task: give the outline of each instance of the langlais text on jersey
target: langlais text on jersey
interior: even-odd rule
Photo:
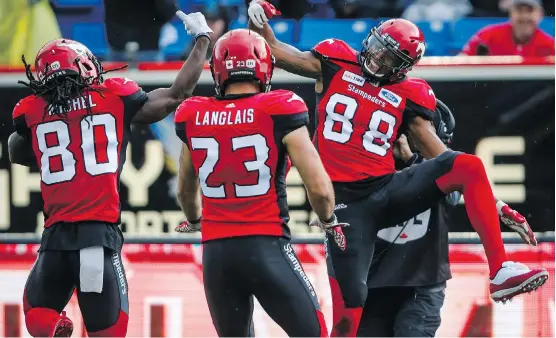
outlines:
[[[196,126],[222,125],[229,125],[249,123],[254,123],[254,108],[249,108],[247,109],[239,109],[235,111],[204,111],[206,112],[197,111],[195,121]]]

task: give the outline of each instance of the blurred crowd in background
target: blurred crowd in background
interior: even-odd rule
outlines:
[[[324,38],[336,37],[345,40],[355,48],[360,48],[360,43],[373,25],[386,18],[401,17],[418,23],[428,40],[427,55],[508,55],[539,56],[554,55],[554,0],[319,0],[270,0],[283,14],[271,22],[278,38],[305,51]],[[1,0],[0,5],[0,65],[20,65],[22,53],[31,60],[39,48],[49,40],[63,36],[77,40],[87,45],[101,60],[120,61],[157,61],[186,59],[193,42],[175,17],[177,7],[185,12],[200,11],[205,15],[217,38],[228,30],[247,26],[247,6],[251,0]]]

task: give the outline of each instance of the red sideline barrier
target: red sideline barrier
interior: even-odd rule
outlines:
[[[466,244],[450,245],[450,256],[453,278],[448,283],[445,305],[442,310],[442,324],[436,336],[480,336],[545,337],[554,336],[554,259],[555,243],[542,243],[535,248],[518,245],[506,245],[509,260],[525,262],[530,266],[543,266],[549,270],[551,278],[539,292],[518,297],[505,305],[492,303],[488,293],[488,273],[482,247],[478,245]],[[186,244],[129,244],[124,247],[123,262],[127,271],[130,295],[130,322],[128,336],[146,336],[159,335],[176,337],[187,336],[216,336],[207,308],[202,285],[201,260],[201,246]],[[17,244],[0,244],[0,314],[0,336],[22,336],[27,335],[20,303],[27,274],[36,256],[37,245]],[[293,246],[308,276],[319,295],[321,305],[330,327],[331,304],[322,245],[312,244]],[[270,320],[257,303],[254,317],[257,336],[285,336],[280,328]],[[75,296],[66,309],[76,325],[74,336],[84,335]]]

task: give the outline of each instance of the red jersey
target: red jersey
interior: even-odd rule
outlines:
[[[477,55],[477,48],[482,45],[488,48],[488,55],[497,56],[511,56],[515,55],[527,57],[538,57],[551,56],[555,55],[554,38],[548,34],[537,28],[536,32],[528,43],[521,45],[516,44],[513,38],[512,23],[504,23],[489,25],[480,30],[474,35],[470,39],[463,48],[462,53],[468,55]]]
[[[41,175],[41,191],[44,203],[45,227],[61,222],[98,221],[115,224],[120,223],[119,176],[124,163],[130,122],[133,117],[147,100],[147,95],[134,81],[122,78],[112,78],[95,87],[103,94],[91,90],[83,92],[83,97],[74,98],[69,102],[71,110],[66,114],[56,114],[52,110],[45,111],[46,102],[41,97],[29,96],[24,98],[14,107],[13,118],[15,129],[20,135],[31,137],[33,149]],[[92,115],[88,113],[87,107],[91,108]]]
[[[393,143],[397,139],[399,128],[414,116],[419,115],[431,120],[437,103],[432,90],[424,80],[413,78],[407,78],[400,82],[383,86],[375,86],[366,80],[359,65],[357,52],[341,40],[329,39],[316,45],[312,51],[321,61],[323,80],[323,92],[317,95],[317,123],[314,140],[324,165],[333,182],[354,182],[393,173],[395,169],[393,153]]]
[[[290,132],[308,124],[308,114],[305,102],[293,92],[284,90],[278,90],[267,93],[218,97],[192,97],[183,102],[178,108],[175,115],[176,132],[190,150],[193,165],[199,176],[203,196],[202,225],[202,241],[231,237],[257,235],[264,235],[289,237],[289,229],[287,223],[289,219],[286,192],[285,178],[289,160],[281,139]]]

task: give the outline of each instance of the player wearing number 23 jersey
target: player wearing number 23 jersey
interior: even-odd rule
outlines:
[[[306,126],[309,120],[306,103],[293,92],[283,90],[269,91],[273,68],[273,59],[269,47],[260,35],[248,30],[241,29],[228,32],[216,42],[210,64],[216,87],[216,97],[192,97],[181,104],[175,114],[176,132],[184,143],[181,154],[178,184],[178,199],[187,219],[175,230],[185,232],[202,231],[203,255],[203,282],[208,305],[218,335],[226,337],[251,335],[251,330],[254,296],[271,317],[289,336],[326,337],[327,331],[315,291],[299,262],[290,242],[285,176],[289,167],[289,157],[298,170],[307,188],[309,198],[319,218],[331,228],[338,227],[333,211],[334,200],[332,184],[309,137]],[[202,203],[198,200],[202,191]]]
[[[254,0],[249,4],[250,27],[261,31],[277,58],[277,65],[291,72],[315,78],[318,102],[314,140],[324,165],[333,182],[337,200],[336,213],[340,221],[348,222],[351,226],[344,229],[346,246],[328,245],[328,268],[333,301],[333,336],[355,336],[367,295],[366,276],[372,259],[375,239],[379,230],[408,220],[435,205],[447,195],[455,191],[463,192],[470,221],[482,240],[490,270],[490,292],[495,301],[507,300],[517,295],[538,288],[548,277],[546,269],[529,269],[524,265],[508,262],[501,236],[496,204],[484,166],[478,157],[449,150],[438,137],[432,125],[436,102],[432,89],[425,81],[408,76],[408,72],[420,61],[425,52],[425,37],[416,25],[404,19],[387,20],[372,28],[358,53],[342,40],[331,39],[323,40],[307,52],[302,52],[277,40],[267,22],[277,11],[265,0]],[[407,133],[428,160],[400,171],[395,171],[392,147],[401,133]],[[535,237],[528,226],[518,228],[529,239]],[[328,242],[333,243],[331,235],[327,233]]]

